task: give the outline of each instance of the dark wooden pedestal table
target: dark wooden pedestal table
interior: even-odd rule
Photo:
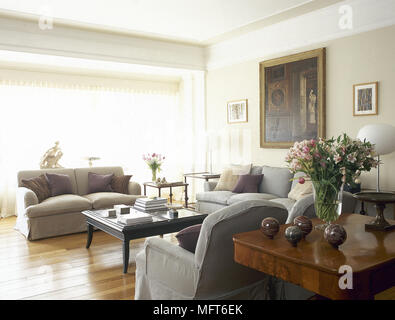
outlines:
[[[315,229],[294,247],[284,238],[284,231],[289,225],[282,225],[279,232],[272,240],[268,238],[259,230],[234,235],[234,259],[238,263],[295,284],[326,298],[338,300],[359,299],[373,299],[375,294],[395,286],[395,230],[387,231],[365,231],[365,226],[372,218],[357,214],[347,214],[343,213],[336,222],[344,227],[347,233],[347,240],[337,249],[333,248],[323,237],[323,232]],[[344,275],[344,271],[339,270],[341,266],[348,266],[352,268],[352,280],[353,288],[342,289],[339,285],[340,278]],[[312,219],[313,225],[323,223],[318,218]],[[392,225],[395,221],[390,221]]]
[[[361,192],[353,195],[354,197],[363,202],[367,202],[374,203],[377,211],[376,218],[365,225],[366,230],[379,230],[383,231],[395,229],[395,225],[390,224],[389,222],[385,220],[384,215],[384,211],[386,204],[395,203],[395,193],[377,192]]]
[[[152,236],[176,232],[189,226],[202,223],[207,214],[203,214],[187,209],[179,209],[178,214],[174,216],[168,212],[162,212],[152,213],[153,218],[153,222],[144,223],[128,226],[117,222],[117,218],[108,218],[102,217],[100,213],[103,210],[89,210],[81,212],[86,216],[87,230],[88,232],[87,237],[86,249],[90,247],[92,240],[94,227],[99,229],[123,241],[123,272],[127,274],[129,259],[129,244],[130,240]]]

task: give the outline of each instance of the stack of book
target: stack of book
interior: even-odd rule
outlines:
[[[147,213],[141,212],[134,210],[129,214],[126,214],[118,216],[117,221],[118,222],[129,226],[132,225],[149,222],[152,222],[153,220],[152,216]]]
[[[145,212],[166,211],[167,209],[167,199],[163,198],[156,197],[154,198],[140,198],[136,199],[134,206],[134,209]]]

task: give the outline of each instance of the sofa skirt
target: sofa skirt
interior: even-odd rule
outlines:
[[[57,236],[70,234],[83,232],[87,230],[86,221],[85,216],[80,212],[73,212],[71,213],[59,214],[48,216],[32,218],[28,218],[26,215],[18,216],[14,229],[20,232],[29,240],[37,240]]]

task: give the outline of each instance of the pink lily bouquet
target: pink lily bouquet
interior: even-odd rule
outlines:
[[[301,142],[295,142],[294,146],[290,148],[285,160],[292,173],[302,172],[306,174],[307,178],[312,181],[314,192],[314,196],[316,216],[328,223],[336,220],[341,211],[341,192],[345,183],[359,183],[359,176],[364,171],[369,171],[373,168],[377,167],[378,161],[374,159],[375,154],[374,147],[370,142],[366,141],[354,140],[344,134],[335,139],[305,140]],[[304,183],[305,179],[300,177],[299,182]]]
[[[143,159],[147,164],[151,170],[152,172],[152,181],[156,181],[156,174],[161,171],[161,164],[162,166],[164,159],[165,161],[165,157],[160,154],[155,153],[149,154],[150,153],[143,155]]]

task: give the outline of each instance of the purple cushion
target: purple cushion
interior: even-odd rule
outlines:
[[[111,184],[114,174],[107,174],[103,175],[90,172],[88,172],[88,193],[105,192],[112,192]]]
[[[236,185],[232,191],[234,193],[258,193],[258,187],[260,184],[262,180],[263,176],[263,174],[254,175],[248,174],[244,174],[246,175],[240,175],[238,181]]]
[[[68,175],[62,174],[46,173],[45,175],[51,192],[51,196],[55,196],[65,194],[72,194],[72,186],[70,178]]]
[[[195,253],[195,251],[200,232],[202,224],[197,224],[183,229],[177,233],[176,237],[179,243],[179,246],[193,253]]]

